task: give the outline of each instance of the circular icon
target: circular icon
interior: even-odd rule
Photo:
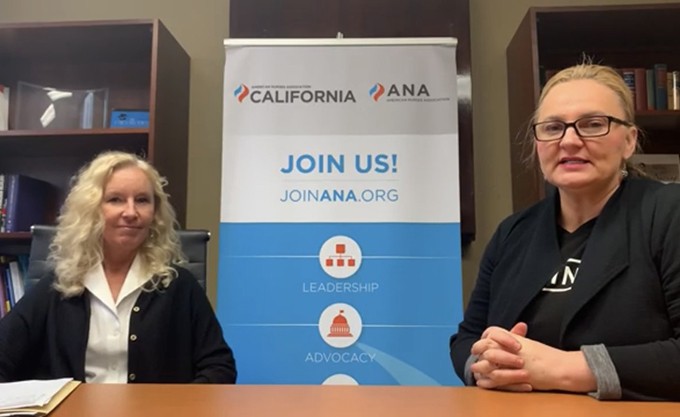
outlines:
[[[358,312],[352,306],[342,303],[337,303],[331,305],[324,310],[320,316],[318,326],[320,334],[323,339],[328,345],[338,348],[345,348],[354,344],[360,337],[362,330],[362,320]]]
[[[362,256],[360,247],[354,240],[346,236],[334,236],[326,241],[322,246],[319,253],[319,259],[322,269],[333,278],[342,279],[348,278],[357,272],[362,262]]]
[[[330,376],[322,382],[322,385],[360,385],[355,379],[348,375],[344,374],[335,374]]]

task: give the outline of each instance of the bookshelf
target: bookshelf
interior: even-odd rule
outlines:
[[[538,167],[527,166],[526,157],[529,151],[524,135],[537,102],[545,70],[559,69],[578,63],[584,54],[592,58],[594,62],[618,68],[652,68],[654,64],[665,63],[669,70],[680,70],[680,24],[680,3],[662,4],[578,7],[533,7],[529,9],[516,31],[506,50],[508,78],[509,134],[511,142],[511,162],[513,207],[515,211],[525,208],[542,198],[545,194],[545,184]],[[642,142],[644,153],[680,153],[680,110],[645,110],[636,112],[636,122],[644,130],[646,138]]]
[[[145,155],[169,181],[168,190],[182,226],[186,221],[186,207],[189,86],[190,58],[181,46],[158,19],[135,20],[0,24],[0,83],[10,88],[9,130],[0,132],[0,173],[28,175],[51,183],[56,188],[59,203],[65,198],[71,178],[83,164],[103,150],[122,150]],[[113,109],[143,109],[149,111],[149,128],[110,128],[107,124],[100,128],[88,129],[14,129],[19,81],[62,89],[82,90],[108,87],[107,121]],[[0,254],[26,254],[30,245],[30,232],[0,233]]]

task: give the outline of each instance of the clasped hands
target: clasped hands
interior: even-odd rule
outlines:
[[[578,392],[594,391],[596,387],[595,379],[580,351],[567,352],[527,338],[527,324],[519,323],[509,330],[494,326],[487,328],[478,341],[472,345],[471,354],[476,355],[478,359],[470,368],[474,374],[477,386],[488,389],[497,389],[511,391],[526,392],[534,390],[558,390]]]

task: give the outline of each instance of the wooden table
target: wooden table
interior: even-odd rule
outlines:
[[[425,387],[346,386],[256,385],[164,385],[150,384],[112,385],[82,384],[49,416],[56,417],[138,417],[170,417],[174,416],[201,417],[219,416],[224,417],[324,417],[328,416],[347,417],[436,417],[440,416],[453,417],[520,417],[524,416],[549,417],[680,417],[680,403],[600,402],[584,395],[535,393],[521,394],[488,391],[477,388]]]

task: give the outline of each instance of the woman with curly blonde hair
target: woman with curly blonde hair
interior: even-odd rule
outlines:
[[[183,259],[177,235],[175,213],[163,188],[166,182],[152,165],[133,154],[112,151],[101,154],[79,172],[63,205],[49,257],[53,268],[16,306],[0,323],[0,381],[46,378],[71,377],[82,381],[111,383],[144,382],[188,383],[193,382],[234,383],[236,376],[235,364],[231,350],[224,340],[219,324],[202,289],[194,277],[179,265]]]

